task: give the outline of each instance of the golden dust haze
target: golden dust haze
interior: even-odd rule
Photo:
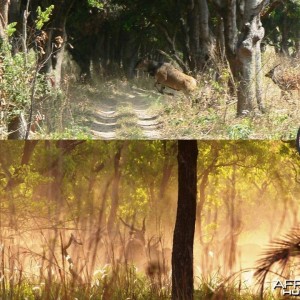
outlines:
[[[125,264],[125,253],[129,242],[145,224],[144,247],[148,249],[153,246],[167,265],[164,271],[164,285],[170,278],[170,259],[177,204],[177,178],[176,141],[120,141],[108,142],[94,141],[32,142],[1,142],[0,163],[1,208],[0,213],[2,264],[5,276],[12,276],[17,280],[27,278],[38,284],[51,277],[54,282],[78,275],[80,281],[88,283],[102,280],[112,269]],[[257,260],[261,258],[270,241],[281,236],[298,223],[299,185],[298,178],[299,158],[292,144],[277,142],[198,141],[198,202],[195,241],[194,268],[197,286],[206,276],[232,276],[233,280],[241,280],[250,287],[254,282],[253,275]],[[142,253],[137,264],[139,273],[149,274],[149,257]],[[65,259],[66,252],[72,263]],[[132,248],[140,246],[133,244]]]

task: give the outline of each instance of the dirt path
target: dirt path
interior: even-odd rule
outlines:
[[[160,112],[162,108],[161,101],[163,101],[163,96],[154,91],[142,89],[134,86],[132,87],[125,83],[117,87],[110,85],[100,91],[90,99],[90,105],[88,108],[90,115],[88,127],[89,127],[93,138],[98,139],[157,139],[161,138],[161,131]]]

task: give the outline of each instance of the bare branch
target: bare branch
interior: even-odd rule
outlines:
[[[120,216],[119,218],[124,225],[132,230],[136,230],[136,227],[135,229],[133,225],[134,224],[130,225],[124,221]]]

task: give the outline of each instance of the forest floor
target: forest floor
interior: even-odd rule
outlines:
[[[84,127],[88,128],[90,134],[93,139],[158,139],[162,138],[161,128],[162,124],[160,117],[162,108],[162,102],[165,97],[155,91],[148,90],[129,84],[125,81],[112,81],[98,86],[82,87],[81,91],[84,95],[85,99],[83,102],[80,122]],[[78,93],[79,86],[74,93]]]
[[[92,85],[77,85],[70,89],[70,99],[72,99],[74,122],[79,128],[83,128],[89,138],[94,139],[220,139],[294,139],[299,125],[298,117],[299,113],[298,93],[282,96],[279,89],[268,78],[265,83],[264,98],[266,105],[267,111],[263,114],[257,110],[250,117],[236,118],[236,98],[228,94],[224,87],[215,82],[200,81],[199,89],[193,96],[193,106],[181,92],[174,92],[174,96],[170,95],[163,95],[157,92],[153,85],[153,78],[143,78],[130,81],[116,79]]]

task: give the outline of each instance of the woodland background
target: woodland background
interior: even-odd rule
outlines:
[[[162,1],[124,1],[120,0],[100,1],[94,0],[82,1],[68,0],[64,1],[8,0],[1,2],[0,12],[5,17],[1,20],[2,60],[1,100],[2,104],[2,138],[16,139],[31,138],[117,138],[125,139],[162,138],[246,139],[294,138],[297,125],[298,97],[291,89],[298,90],[299,69],[298,65],[300,4],[298,0],[278,1],[256,0],[227,2],[215,0]],[[194,107],[190,107],[179,92],[173,97],[162,96],[153,90],[153,80],[142,74],[136,74],[134,67],[138,59],[148,54],[152,59],[168,61],[198,79],[198,90],[193,96]],[[277,84],[263,76],[280,63],[274,78]]]
[[[1,294],[13,299],[19,299],[26,296],[30,299],[56,299],[59,295],[64,298],[93,299],[169,299],[171,295],[170,254],[172,247],[177,206],[178,184],[187,184],[178,178],[177,141],[38,141],[16,142],[2,141],[0,151],[0,176],[1,275]],[[281,237],[298,224],[299,166],[299,156],[293,144],[273,141],[199,141],[197,165],[197,209],[180,210],[189,220],[193,214],[197,215],[194,248],[194,299],[214,299],[225,296],[229,299],[257,299],[254,273],[257,268],[257,261],[268,247],[269,242]],[[168,268],[153,275],[125,264],[122,258],[132,236],[125,222],[140,230],[145,221],[145,246],[156,245],[160,252],[165,252]],[[284,270],[295,276],[299,273],[297,261],[291,259]],[[271,284],[266,280],[265,299],[277,299],[271,292]],[[180,230],[186,236],[191,228],[185,223]],[[71,234],[81,243],[69,243]],[[273,270],[277,272],[283,267],[275,264]],[[292,245],[292,241],[280,246],[280,249]],[[178,251],[173,249],[177,254],[188,247],[181,246]],[[65,259],[65,250],[73,261]],[[185,203],[189,202],[185,194]]]

